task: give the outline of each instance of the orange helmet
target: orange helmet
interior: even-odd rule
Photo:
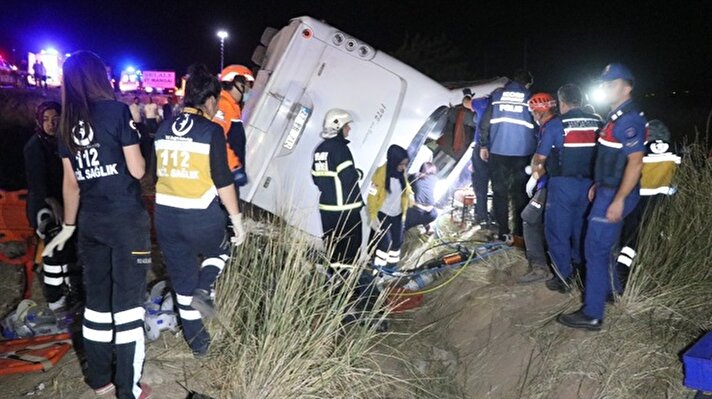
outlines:
[[[223,82],[232,82],[236,76],[243,76],[246,80],[250,82],[254,81],[254,77],[251,70],[245,66],[241,65],[234,64],[228,66],[223,69],[220,75],[220,80]]]
[[[556,107],[556,102],[553,98],[549,93],[537,93],[532,96],[528,102],[528,107],[529,111],[547,111],[552,109]]]

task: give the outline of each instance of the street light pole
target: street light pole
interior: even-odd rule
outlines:
[[[217,32],[217,36],[219,37],[220,41],[220,70],[221,72],[224,67],[224,40],[228,37],[228,33],[226,31],[222,30]]]

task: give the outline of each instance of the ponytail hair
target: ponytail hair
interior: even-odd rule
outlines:
[[[63,81],[61,93],[63,110],[60,121],[59,134],[60,139],[70,152],[75,153],[80,149],[72,138],[74,128],[82,121],[87,128],[93,128],[89,109],[91,103],[103,100],[114,100],[115,96],[109,78],[105,64],[95,53],[88,51],[79,51],[70,55],[63,64]]]
[[[184,102],[186,106],[193,107],[197,107],[205,104],[206,100],[211,97],[219,98],[221,86],[216,76],[210,73],[207,67],[203,64],[194,64],[189,67],[188,71],[189,77],[186,82]]]

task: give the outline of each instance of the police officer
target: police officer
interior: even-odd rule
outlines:
[[[313,181],[320,191],[319,207],[324,238],[327,250],[332,251],[330,255],[332,263],[351,263],[355,260],[362,241],[362,225],[360,211],[363,207],[363,202],[359,183],[360,171],[356,168],[352,154],[348,147],[349,142],[347,138],[351,130],[352,118],[348,112],[341,109],[332,109],[325,114],[324,125],[321,135],[324,141],[315,149],[311,173]]]
[[[480,151],[482,147],[480,145],[481,128],[480,126],[485,112],[490,102],[490,96],[473,98],[467,94],[463,100],[463,105],[474,112],[475,132],[473,143],[472,162],[473,171],[472,176],[472,183],[476,199],[475,208],[476,223],[480,224],[481,227],[487,227],[489,223],[488,198],[489,183],[490,179],[489,172],[489,165],[480,156]]]
[[[77,241],[80,259],[83,265],[86,299],[82,331],[87,362],[87,383],[98,394],[106,394],[116,389],[119,398],[149,398],[152,391],[140,382],[145,357],[144,342],[144,298],[146,290],[146,275],[151,263],[151,245],[149,235],[149,219],[142,200],[139,179],[145,174],[145,163],[139,148],[139,137],[127,105],[116,100],[103,63],[93,52],[80,51],[67,58],[63,66],[63,111],[60,127],[60,150],[63,166],[64,223],[60,232],[45,248],[42,256],[49,256],[62,249],[79,225]]]
[[[492,99],[483,116],[480,128],[480,156],[482,160],[489,163],[489,169],[493,192],[493,204],[496,221],[498,225],[498,239],[510,241],[509,214],[509,201],[513,204],[515,217],[513,234],[520,237],[523,233],[520,215],[527,203],[525,188],[527,177],[525,170],[535,150],[537,142],[532,117],[527,108],[527,102],[530,96],[529,88],[533,81],[531,74],[524,70],[519,70],[514,73],[513,79],[502,88],[495,90],[492,94]]]
[[[220,84],[204,65],[198,65],[191,68],[190,76],[186,83],[185,106],[183,112],[172,121],[162,124],[156,135],[157,172],[155,221],[157,236],[175,292],[185,338],[196,358],[207,355],[210,338],[200,318],[215,316],[215,309],[210,293],[215,281],[224,268],[229,256],[225,230],[226,219],[228,215],[234,230],[233,241],[238,245],[244,241],[245,236],[233,181],[226,159],[225,140],[219,125],[211,121],[217,109]],[[221,201],[227,213],[220,206]]]
[[[527,183],[527,195],[532,198],[522,212],[523,230],[526,249],[526,255],[529,265],[529,271],[517,281],[521,284],[527,284],[545,280],[551,278],[546,255],[546,244],[544,238],[544,211],[547,195],[547,190],[546,186],[548,178],[545,171],[540,164],[539,155],[542,149],[544,138],[561,131],[561,121],[556,114],[556,102],[549,93],[536,93],[528,102],[528,108],[539,127],[539,143],[537,151],[532,158],[531,177]]]
[[[245,167],[246,137],[242,119],[242,108],[248,97],[255,78],[250,69],[242,65],[229,65],[223,69],[220,75],[220,81],[222,88],[218,104],[218,111],[212,120],[222,126],[227,143],[227,154],[228,164],[233,174],[235,183],[237,187],[247,184],[247,177]]]
[[[553,291],[568,292],[576,264],[581,264],[583,228],[586,214],[589,208],[588,191],[592,184],[594,157],[597,134],[603,123],[595,115],[582,111],[583,94],[580,88],[573,84],[567,84],[558,89],[558,98],[561,114],[557,129],[552,129],[544,136],[534,157],[534,162],[549,178],[545,217],[545,226],[546,238],[556,277],[547,282],[547,287]]]
[[[645,132],[645,120],[631,99],[634,82],[633,74],[622,64],[615,63],[607,66],[601,76],[602,81],[601,86],[612,109],[605,125],[599,134],[594,172],[594,183],[589,192],[589,199],[593,201],[588,221],[585,243],[586,275],[584,298],[584,306],[578,311],[568,314],[560,314],[557,320],[568,327],[592,330],[598,330],[602,327],[606,301],[607,297],[621,290],[620,282],[614,270],[613,253],[614,247],[619,243],[623,218],[634,209],[639,199],[639,182],[643,163]]]
[[[617,269],[623,285],[625,285],[632,264],[637,254],[637,243],[642,220],[652,214],[663,199],[673,195],[676,191],[672,184],[674,174],[682,159],[674,153],[670,140],[670,132],[660,120],[650,120],[647,125],[647,138],[640,185],[640,201],[634,210],[624,220],[621,238],[621,248],[617,261]]]

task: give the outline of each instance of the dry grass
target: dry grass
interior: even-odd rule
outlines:
[[[343,327],[342,320],[352,307],[352,292],[363,264],[356,265],[356,272],[336,283],[329,283],[323,274],[314,271],[314,261],[310,260],[308,239],[296,230],[273,222],[271,235],[252,236],[233,255],[234,260],[218,284],[218,302],[222,312],[219,321],[211,327],[215,337],[211,352],[215,362],[211,361],[216,389],[220,392],[219,397],[252,398],[364,398],[427,397],[431,395],[419,388],[414,380],[404,380],[381,369],[377,360],[385,356],[389,361],[400,363],[398,352],[386,346],[383,340],[389,335],[377,333],[373,323],[353,323]],[[374,310],[364,314],[363,320],[374,321],[384,317],[382,297]]]

